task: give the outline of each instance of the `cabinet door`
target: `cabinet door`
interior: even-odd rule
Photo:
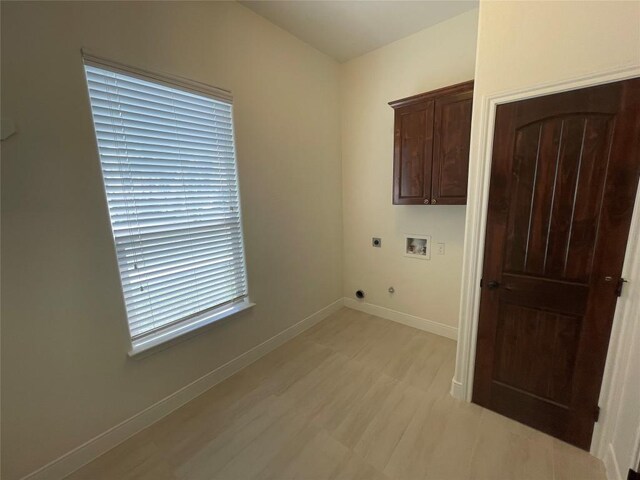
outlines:
[[[433,136],[434,101],[430,100],[400,107],[395,110],[393,204],[422,204],[429,203],[431,196],[431,164],[432,158]]]
[[[435,115],[431,204],[466,204],[472,103],[472,86],[468,91],[444,96],[437,98],[435,102]]]

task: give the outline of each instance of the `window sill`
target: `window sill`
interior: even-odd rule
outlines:
[[[176,340],[191,334],[200,329],[253,307],[256,303],[252,303],[247,299],[234,304],[223,307],[219,310],[208,312],[203,315],[175,325],[171,327],[132,341],[132,345],[128,355],[131,357],[137,357],[156,349],[168,346]]]

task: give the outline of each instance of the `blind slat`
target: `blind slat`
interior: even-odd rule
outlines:
[[[85,67],[96,135],[130,331],[134,339],[188,319],[195,315],[246,297],[247,291],[233,135],[231,102],[170,86],[168,82],[152,81],[93,64]]]
[[[142,322],[148,320],[153,320],[156,327],[160,321],[166,321],[176,317],[182,319],[186,316],[190,316],[206,308],[199,302],[203,301],[210,304],[221,303],[226,303],[225,299],[229,298],[232,300],[243,294],[233,289],[217,293],[206,296],[193,294],[190,298],[189,302],[180,302],[163,306],[160,308],[154,308],[150,311],[142,312],[137,317],[138,322]],[[215,302],[210,301],[215,298]]]
[[[173,290],[169,293],[166,293],[145,299],[144,295],[136,305],[130,302],[129,311],[133,314],[142,317],[142,315],[149,316],[158,315],[158,310],[161,310],[161,315],[165,315],[170,308],[181,309],[185,308],[190,309],[191,305],[186,304],[185,299],[190,299],[194,302],[203,297],[210,298],[214,296],[222,296],[226,293],[233,292],[234,297],[241,289],[240,285],[236,283],[228,281],[225,283],[214,286],[209,283],[195,283],[189,287],[178,290]]]
[[[107,93],[103,97],[104,102],[109,104],[109,111],[112,107],[113,103],[118,103],[119,109],[119,117],[114,117],[109,119],[111,124],[118,125],[117,121],[122,118],[126,118],[129,114],[133,117],[140,115],[151,119],[155,122],[159,122],[170,125],[172,121],[180,121],[183,128],[190,125],[201,126],[210,126],[219,121],[230,118],[226,113],[216,112],[213,107],[210,115],[204,114],[197,110],[192,109],[185,105],[172,101],[170,109],[164,109],[162,104],[156,103],[148,98],[140,97],[133,98],[126,95],[111,95]],[[100,93],[96,92],[98,86],[90,84],[89,92],[97,99],[101,97]],[[96,114],[110,116],[110,114],[106,113],[97,106]]]
[[[167,274],[172,272],[189,270],[211,264],[225,265],[233,261],[233,255],[240,247],[233,246],[219,249],[212,248],[205,252],[181,253],[171,255],[150,257],[145,256],[140,262],[135,262],[138,267],[121,273],[124,276],[134,279],[139,277],[142,278],[147,275],[154,276]],[[125,261],[118,262],[123,268]]]
[[[117,129],[123,129],[127,127],[134,127],[152,129],[158,129],[163,132],[168,131],[173,131],[177,133],[188,132],[190,136],[209,134],[213,130],[217,128],[218,122],[214,119],[209,123],[203,123],[194,119],[187,121],[183,120],[178,126],[174,118],[165,118],[152,115],[151,112],[119,111],[117,119],[112,118],[109,111],[103,114],[101,110],[97,110],[93,116],[100,122],[99,128],[103,131],[113,132]],[[218,141],[232,142],[232,133],[226,127],[219,135]]]
[[[87,70],[87,80],[89,87],[96,87],[100,92],[115,95],[129,93],[135,96],[149,96],[149,102],[155,101],[162,105],[166,104],[171,105],[176,104],[206,111],[211,104],[209,103],[212,99],[194,96],[187,92],[170,88],[165,90],[159,87],[157,83],[144,82],[138,83],[132,82],[131,77],[117,74],[114,76],[109,73]],[[221,110],[230,112],[230,105],[225,102],[216,102],[215,106]],[[175,101],[172,103],[166,103],[167,97]]]
[[[135,244],[129,239],[126,233],[121,236],[119,241],[116,242],[116,249],[133,248],[146,248],[153,245],[170,243],[170,242],[183,240],[191,238],[199,238],[210,235],[211,237],[230,234],[235,230],[233,225],[221,225],[219,226],[205,225],[198,227],[189,227],[181,229],[175,229],[171,232],[167,232],[143,234],[133,234],[130,236],[135,236],[136,240]]]
[[[241,271],[242,263],[237,263],[235,269],[230,269],[228,265],[223,265],[217,268],[208,268],[208,266],[201,268],[197,268],[174,273],[170,275],[135,279],[138,281],[129,282],[126,288],[122,289],[126,298],[132,297],[138,294],[140,287],[154,292],[163,289],[169,290],[174,282],[178,282],[196,274],[200,276],[211,275],[215,275],[220,276],[236,270]]]
[[[117,235],[114,234],[117,246],[125,241],[135,241],[135,238],[150,235],[162,235],[185,230],[192,226],[188,223],[182,222],[184,223],[173,225],[164,225],[141,228],[135,231],[128,229],[120,229]],[[225,222],[219,222],[215,223],[209,222],[201,223],[197,225],[192,225],[195,227],[233,227],[240,228],[239,221],[233,222],[229,221]],[[118,241],[121,236],[124,241]]]
[[[165,288],[158,288],[154,289],[153,293],[145,296],[137,295],[128,300],[129,305],[133,307],[148,303],[155,300],[162,300],[165,298],[174,298],[186,292],[192,292],[195,286],[213,287],[224,286],[231,286],[235,288],[240,288],[243,280],[241,272],[225,272],[224,274],[192,275],[183,278],[181,282],[175,282]]]
[[[182,164],[186,166],[193,166],[193,162],[204,167],[227,169],[233,164],[233,157],[226,154],[211,155],[207,157],[200,155],[192,155],[185,153],[176,154],[164,151],[138,150],[133,150],[127,151],[125,156],[121,149],[105,147],[100,149],[100,154],[109,164],[116,163],[120,166],[123,162],[125,157],[130,165],[135,165],[148,159],[150,165],[159,162],[165,165],[170,162],[175,165]]]
[[[222,248],[226,245],[232,245],[236,243],[236,240],[226,235],[212,239],[208,237],[204,238],[194,239],[190,238],[186,240],[173,242],[157,245],[145,245],[144,250],[145,254],[158,256],[167,255],[173,252],[178,253],[187,251],[198,251],[204,248]],[[138,247],[123,249],[120,246],[121,256],[126,259],[136,255],[143,250]]]
[[[99,133],[98,138],[102,149],[107,149],[116,150],[121,152],[126,148],[127,151],[166,153],[197,155],[211,156],[218,153],[229,153],[230,149],[225,148],[224,151],[215,146],[205,147],[198,144],[190,144],[186,143],[171,145],[160,143],[159,141],[153,142],[147,140],[139,141],[132,135],[127,135],[122,140],[114,141],[102,138]]]
[[[140,168],[149,169],[157,168],[161,171],[168,169],[199,172],[199,171],[212,172],[212,174],[234,174],[233,162],[221,162],[212,160],[204,161],[200,160],[200,156],[184,158],[181,154],[173,157],[169,154],[169,158],[145,157],[129,152],[126,158],[126,165],[132,169]],[[110,169],[121,168],[123,164],[123,157],[119,155],[115,155],[106,149],[102,155],[103,158],[102,163],[104,168]],[[224,161],[225,157],[219,159]]]
[[[211,99],[195,94],[186,91],[165,86],[158,83],[141,80],[131,76],[116,73],[112,71],[96,68],[89,66],[86,69],[88,82],[98,82],[102,84],[118,82],[121,88],[126,88],[136,93],[152,93],[156,92],[160,98],[164,98],[168,96],[179,99],[184,103],[189,103],[198,106],[202,106],[206,107]],[[223,110],[226,105],[226,110],[230,111],[230,104],[223,102],[218,103]]]

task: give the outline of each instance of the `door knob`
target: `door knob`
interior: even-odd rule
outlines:
[[[491,282],[490,280],[487,284],[488,289],[492,290],[497,289],[500,285],[501,284],[497,281],[493,280]]]

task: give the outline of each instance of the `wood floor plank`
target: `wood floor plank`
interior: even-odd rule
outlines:
[[[515,478],[525,480],[543,480],[553,478],[553,438],[547,435],[515,422],[491,411],[484,409],[482,413],[481,422],[471,462],[470,478],[476,480],[491,480],[497,478]]]
[[[574,479],[589,480],[600,480],[606,478],[606,476],[603,464],[597,459],[591,456],[585,454],[585,452],[573,446],[553,438],[553,460],[554,464],[555,480],[570,480]]]
[[[344,308],[68,477],[72,480],[325,480],[453,480],[490,479],[571,480],[576,479],[605,480],[602,463],[590,455],[481,407],[454,399],[448,394],[455,365],[455,342],[360,312]]]
[[[395,450],[407,427],[420,405],[426,401],[426,395],[414,387],[404,382],[395,382],[392,389],[384,400],[375,406],[376,413],[354,448],[354,451],[376,468],[383,472],[389,459]]]

